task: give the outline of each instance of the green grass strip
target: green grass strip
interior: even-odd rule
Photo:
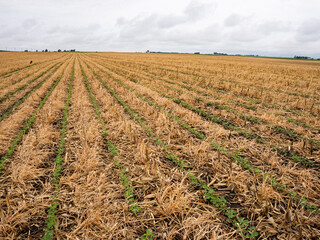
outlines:
[[[215,195],[215,191],[211,187],[207,186],[203,180],[198,181],[196,177],[188,171],[189,178],[194,185],[199,186],[204,190],[204,194],[207,200],[216,207],[223,212],[224,215],[228,217],[227,222],[233,225],[239,232],[241,236],[247,239],[255,239],[259,234],[255,231],[255,227],[251,226],[249,228],[249,221],[243,218],[238,216],[238,211],[234,210],[227,206],[227,202],[225,198],[221,197]],[[155,137],[152,131],[143,121],[116,93],[113,89],[106,84],[106,82],[102,80],[100,76],[93,71],[93,69],[89,67],[92,72],[96,77],[110,93],[124,108],[144,129],[146,129],[149,135]],[[168,153],[167,157],[183,170],[184,162],[172,153]],[[162,144],[161,147],[167,152],[168,146],[164,147],[162,141],[158,137],[156,142],[159,146],[159,140]]]
[[[0,97],[0,103],[2,102],[18,91],[23,89],[30,84],[41,77],[57,65],[59,63],[57,63],[55,64],[48,69],[42,72],[42,73],[30,80],[26,83],[18,87],[14,90],[6,94],[2,97]]]
[[[38,112],[40,111],[47,100],[60,81],[63,75],[64,71],[67,66],[66,66],[63,71],[63,72],[58,78],[49,91],[41,101],[39,105],[36,110],[32,113],[32,115],[25,123],[22,129],[19,131],[17,136],[10,145],[9,148],[6,153],[0,160],[0,172],[1,174],[3,170],[7,160],[12,156],[15,150],[16,146],[17,146],[24,135],[29,129],[31,127],[35,120],[35,118]]]
[[[71,98],[74,78],[74,73],[75,59],[73,65],[68,92],[68,95],[63,113],[63,117],[62,122],[60,140],[57,155],[55,159],[55,168],[53,173],[55,192],[52,196],[50,201],[51,205],[49,208],[47,218],[46,224],[45,233],[42,239],[49,240],[53,239],[54,229],[56,225],[55,223],[56,215],[58,211],[58,207],[59,201],[57,198],[60,191],[60,186],[59,182],[60,182],[62,166],[64,161],[66,132],[67,128],[68,112]]]
[[[0,117],[0,122],[7,116],[13,112],[13,110],[23,103],[29,96],[43,85],[57,70],[62,64],[62,63],[55,68],[53,72],[48,75],[44,80],[34,87],[34,88],[21,98],[4,112]]]

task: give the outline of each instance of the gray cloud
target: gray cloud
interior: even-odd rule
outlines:
[[[238,14],[231,14],[230,16],[225,19],[224,24],[224,25],[228,27],[232,27],[236,26],[240,24],[245,20],[249,18],[242,16]]]
[[[161,13],[153,14],[140,15],[134,18],[130,19],[126,19],[122,17],[117,20],[118,25],[122,26],[121,33],[122,36],[133,35],[138,35],[142,32],[148,32],[152,33],[160,31],[160,29],[169,29],[184,24],[184,25],[197,22],[205,17],[209,10],[214,10],[212,4],[191,1],[182,13],[160,14]]]
[[[213,8],[215,7],[213,3],[201,2],[193,0],[190,3],[186,8],[184,12],[189,21],[195,21],[204,17],[209,13],[213,13],[215,9]]]
[[[300,42],[315,42],[315,41],[319,42],[320,38],[320,18],[313,18],[306,21],[305,21],[300,25],[296,34],[296,39]]]
[[[274,20],[268,20],[264,22],[257,25],[257,31],[267,35],[274,33],[280,33],[278,32],[284,33],[288,33],[294,31],[296,31],[290,22],[286,22]]]
[[[26,20],[22,23],[23,28],[29,30],[27,29],[31,29],[33,28],[37,25],[37,21],[35,19],[31,18]]]

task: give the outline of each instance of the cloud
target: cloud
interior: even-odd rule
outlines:
[[[134,42],[140,46],[153,47],[154,50],[168,49],[168,46],[174,46],[178,49],[182,49],[180,45],[190,45],[194,44],[196,45],[207,41],[209,36],[211,36],[212,30],[208,31],[207,26],[199,28],[197,25],[210,13],[214,13],[215,7],[212,3],[195,1],[191,1],[181,12],[178,11],[174,13],[155,13],[141,14],[133,18],[129,19],[121,17],[117,19],[117,24],[119,27],[119,36],[114,40],[123,43]]]
[[[314,42],[316,41],[320,43],[320,19],[318,18],[313,18],[306,21],[305,21],[300,25],[296,34],[296,39],[300,42]]]
[[[188,17],[184,15],[180,15],[168,14],[169,15],[161,16],[155,16],[157,19],[156,23],[157,27],[165,29],[171,28],[181,24],[186,23],[189,21]]]
[[[258,31],[266,35],[272,34],[275,33],[288,33],[294,31],[295,31],[295,29],[290,22],[279,21],[273,20],[268,20],[262,23],[258,24],[257,25],[257,31]]]
[[[122,32],[130,30],[130,32],[140,33],[142,29],[151,31],[158,31],[161,29],[169,29],[181,25],[192,24],[202,19],[207,15],[209,11],[214,11],[213,4],[209,3],[199,2],[195,1],[191,1],[187,6],[182,13],[175,13],[167,14],[153,13],[144,15],[140,15],[131,19],[127,19],[122,17],[117,19],[117,24],[123,28]]]
[[[66,25],[58,25],[51,28],[46,31],[48,32],[46,33],[59,35],[64,34],[82,35],[86,35],[89,33],[93,34],[91,33],[97,32],[100,30],[101,26],[98,24],[88,24],[90,25],[80,26],[76,26]]]
[[[28,30],[34,28],[37,24],[37,23],[36,19],[32,18],[30,18],[26,20],[22,23],[23,28]]]
[[[228,27],[232,27],[236,26],[240,24],[246,19],[247,19],[246,17],[236,14],[231,14],[230,16],[225,19],[224,24],[224,25]]]
[[[184,12],[189,21],[196,21],[204,17],[209,13],[213,14],[216,6],[216,5],[212,3],[205,2],[201,2],[193,0],[189,4],[186,8]]]

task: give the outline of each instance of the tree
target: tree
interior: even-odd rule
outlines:
[[[24,52],[28,52],[28,50],[24,50]]]
[[[58,49],[58,52],[61,52],[61,49]]]
[[[48,49],[45,49],[45,52],[48,52]]]

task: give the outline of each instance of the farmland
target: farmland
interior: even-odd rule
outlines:
[[[176,54],[114,53],[10,53],[2,52],[0,59],[0,239],[7,239],[320,239],[320,62],[298,60]]]

